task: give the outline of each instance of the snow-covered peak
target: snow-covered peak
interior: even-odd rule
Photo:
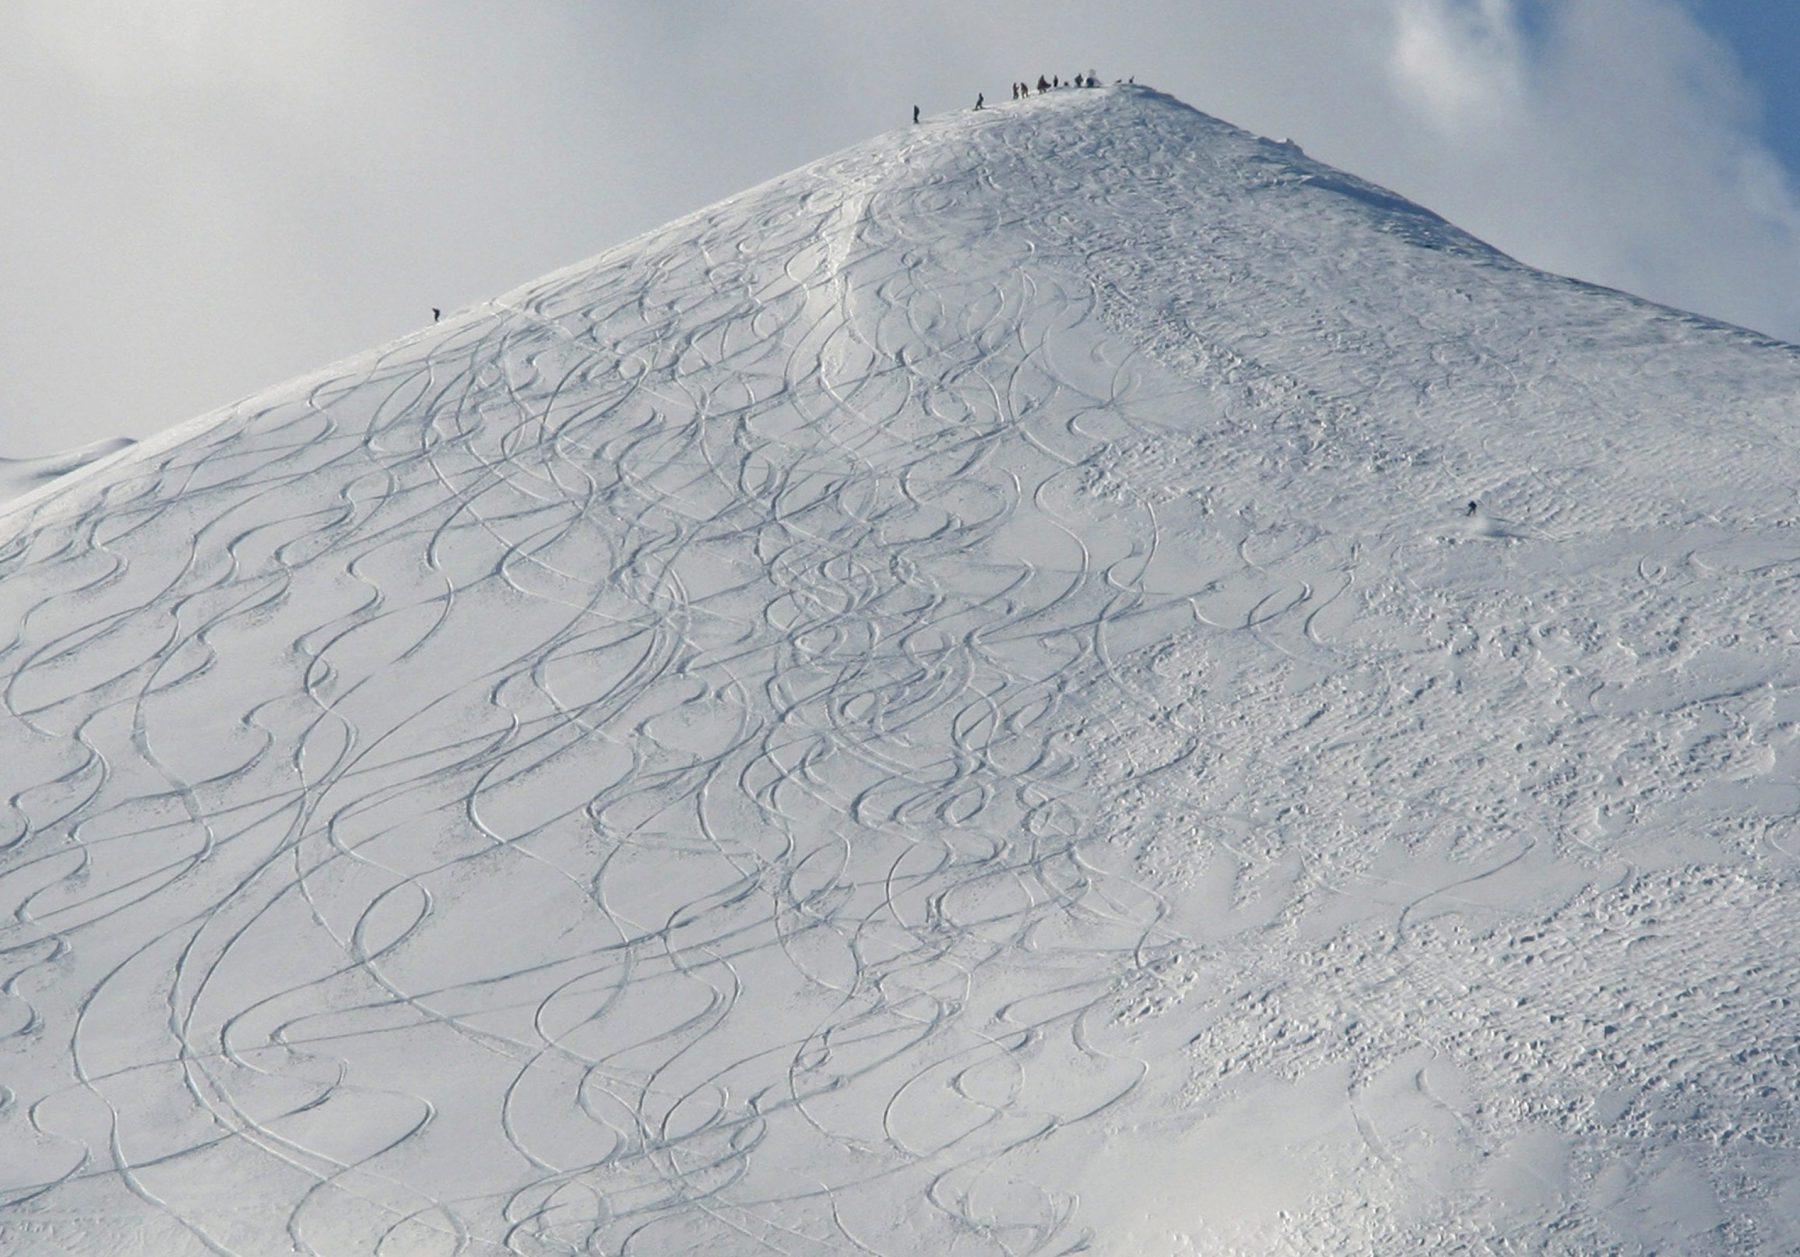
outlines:
[[[1797,826],[1796,351],[1744,332],[1523,267],[1403,199],[1141,88],[1061,90],[895,130],[405,338],[148,441],[22,502],[0,521],[0,920],[0,1240],[25,1251],[300,1252],[1440,1252],[1472,1237],[1571,1251],[1792,1249],[1794,1173]]]

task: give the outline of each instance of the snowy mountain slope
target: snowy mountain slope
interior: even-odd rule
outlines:
[[[0,456],[0,504],[46,487],[55,481],[97,461],[131,447],[135,443],[128,438],[115,438],[72,448],[47,455],[15,457]]]
[[[0,521],[3,993],[0,997],[0,1241],[17,1252],[306,1253],[1073,1252],[1788,1251],[1800,1244],[1796,1032],[1800,551],[1800,350],[1522,267],[1399,198],[1140,89],[1044,96],[885,135],[418,334],[170,434],[20,504]]]

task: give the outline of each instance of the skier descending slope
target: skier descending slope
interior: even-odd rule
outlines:
[[[1,921],[0,1251],[30,1253],[1440,1253],[1494,1242],[1526,1252],[1795,1252],[1796,999],[1800,755],[1792,496],[1800,357],[1792,347],[1524,268],[1399,197],[1146,91],[1114,87],[897,130],[427,329],[118,454],[14,505],[0,530]],[[1471,484],[1502,533],[1454,517]]]

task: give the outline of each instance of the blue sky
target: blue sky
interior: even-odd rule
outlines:
[[[1155,84],[1206,110],[1396,189],[1526,261],[1800,341],[1800,0],[984,0],[847,3],[842,0],[617,0],[523,5],[503,0],[181,0],[9,0],[0,7],[0,117],[0,273],[13,315],[0,326],[0,455],[30,455],[117,435],[142,436],[415,328],[430,312],[480,301],[800,164],[905,122],[914,103],[933,113],[1001,97],[1012,78],[1087,69]]]
[[[1700,28],[1721,42],[1732,54],[1756,98],[1756,111],[1759,116],[1758,134],[1782,159],[1788,170],[1800,172],[1800,0],[1686,0],[1685,6]],[[1518,8],[1521,25],[1536,39],[1545,34],[1548,13],[1570,0],[1529,0]]]
[[[1759,134],[1779,154],[1789,171],[1800,172],[1800,3],[1795,0],[1700,0],[1691,7],[1701,25],[1728,45],[1763,104]]]

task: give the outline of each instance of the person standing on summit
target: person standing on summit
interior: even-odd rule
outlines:
[[[977,99],[974,108],[977,112],[984,108],[984,96],[982,93],[978,93]]]
[[[912,120],[915,125],[919,123],[920,119],[920,106],[914,105],[912,111]]]

